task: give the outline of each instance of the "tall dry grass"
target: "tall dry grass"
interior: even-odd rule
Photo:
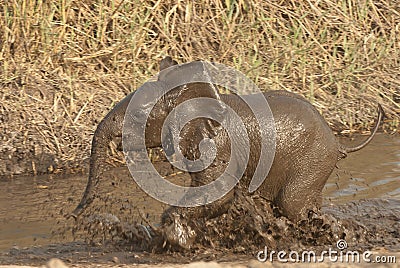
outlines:
[[[57,167],[76,166],[82,168],[81,161],[89,156],[91,135],[99,121],[116,102],[157,72],[158,62],[164,55],[171,55],[180,62],[200,59],[219,62],[236,68],[250,77],[264,90],[284,89],[302,94],[312,102],[334,128],[350,132],[369,129],[376,115],[376,103],[382,103],[387,115],[385,129],[395,131],[399,128],[400,60],[400,2],[388,0],[374,1],[365,0],[275,1],[214,0],[194,1],[143,1],[132,0],[86,1],[66,0],[54,1],[32,0],[0,0],[0,94],[1,154],[0,175],[10,173],[14,159],[29,166],[31,171],[40,171],[39,164],[47,157]]]

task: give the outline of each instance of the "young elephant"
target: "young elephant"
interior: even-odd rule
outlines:
[[[361,144],[352,148],[345,147],[339,143],[326,122],[315,108],[305,99],[295,94],[284,91],[272,91],[263,93],[270,107],[275,121],[276,139],[276,147],[275,156],[270,171],[261,186],[257,189],[256,193],[279,207],[283,215],[295,221],[299,219],[311,209],[319,208],[322,202],[321,193],[328,178],[339,160],[345,157],[347,153],[356,151],[367,145],[376,133],[383,116],[383,111],[380,105],[376,124],[370,136]],[[239,115],[246,129],[250,142],[250,153],[248,165],[239,183],[247,186],[254,173],[260,157],[261,140],[259,128],[253,113],[240,96],[233,94],[219,94],[215,87],[206,83],[192,83],[175,88],[160,99],[151,111],[146,124],[146,147],[161,147],[161,127],[168,114],[179,104],[189,99],[203,97],[214,98],[224,104],[219,108],[224,109],[224,105],[228,106]],[[192,186],[206,185],[215,180],[216,176],[226,170],[230,157],[231,146],[227,131],[212,119],[200,118],[190,122],[182,129],[180,145],[183,155],[190,159],[197,159],[199,155],[199,143],[206,137],[211,137],[217,149],[216,158],[206,170],[191,173]],[[89,179],[83,198],[72,214],[76,218],[92,200],[94,195],[94,187],[101,178],[109,143],[115,137],[121,137],[124,117],[129,102],[136,92],[133,92],[116,105],[100,123],[95,132],[92,144]],[[222,198],[208,205],[188,208],[172,207],[163,214],[163,224],[169,232],[166,236],[169,242],[185,247],[190,247],[190,237],[195,236],[190,225],[185,229],[178,227],[187,224],[182,220],[203,217],[211,218],[227,211],[233,199],[233,190]],[[177,64],[168,56],[160,62],[160,71]],[[167,80],[176,75],[173,71],[160,73],[159,80]],[[177,216],[185,214],[185,219],[181,218],[177,225]],[[221,111],[215,111],[217,114],[221,115]]]

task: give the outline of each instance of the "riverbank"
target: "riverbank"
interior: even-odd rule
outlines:
[[[350,268],[367,267],[379,267],[383,268],[390,267],[398,267],[398,263],[400,259],[400,253],[396,253],[384,251],[375,251],[371,252],[371,255],[390,257],[390,259],[384,258],[384,260],[379,263],[374,261],[366,262],[363,261],[357,262],[348,261],[350,262],[333,261],[327,260],[323,262],[307,262],[303,263],[295,262],[280,262],[276,260],[273,262],[261,262],[257,260],[248,260],[224,262],[208,261],[197,261],[186,264],[165,263],[159,264],[121,264],[118,262],[118,258],[114,258],[112,262],[107,263],[95,264],[86,263],[82,264],[74,263],[66,263],[59,259],[53,258],[47,261],[45,265],[41,266],[0,265],[0,268],[63,268],[74,267],[79,268],[83,267],[87,268],[96,267],[116,267],[135,268],[133,267],[142,268],[156,268],[160,267],[167,268],[257,268],[278,267],[282,268],[301,267],[313,267],[336,268],[341,268],[346,267]]]

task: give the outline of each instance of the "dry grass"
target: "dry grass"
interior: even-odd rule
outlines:
[[[159,59],[168,54],[182,62],[200,59],[219,62],[236,68],[246,74],[265,90],[284,89],[303,94],[317,107],[333,127],[350,132],[369,129],[376,114],[376,103],[382,103],[388,117],[384,128],[395,132],[399,126],[400,65],[400,2],[388,0],[376,1],[363,0],[279,1],[209,0],[199,2],[173,1],[90,1],[62,0],[58,1],[26,0],[0,0],[0,117],[3,159],[20,158],[47,155],[56,155],[55,163],[62,167],[74,165],[89,156],[91,135],[99,121],[116,102],[157,72]],[[7,164],[0,167],[0,175],[7,173]],[[39,167],[32,161],[32,172]]]

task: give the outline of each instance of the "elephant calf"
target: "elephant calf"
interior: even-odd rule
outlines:
[[[257,194],[270,201],[280,209],[282,214],[296,222],[311,209],[320,208],[322,201],[321,192],[328,178],[339,160],[345,157],[348,153],[356,151],[367,145],[376,133],[383,116],[382,106],[378,105],[378,115],[375,126],[370,136],[361,144],[355,147],[346,147],[340,144],[324,119],[314,107],[305,99],[298,95],[284,91],[272,91],[263,93],[270,107],[275,121],[276,137],[276,147],[275,156],[270,170],[262,185],[256,190]],[[192,83],[173,89],[157,103],[151,112],[146,125],[146,147],[161,147],[161,127],[165,119],[174,107],[188,99],[202,97],[215,98],[231,108],[239,115],[245,126],[250,142],[250,160],[243,176],[239,183],[246,186],[254,173],[260,154],[261,140],[254,114],[238,95],[232,94],[219,94],[212,85],[205,83]],[[192,159],[198,158],[198,144],[205,137],[212,137],[217,149],[216,159],[206,170],[192,173],[192,186],[196,186],[208,184],[227,167],[230,153],[230,140],[226,131],[210,119],[201,118],[189,123],[182,129],[180,146],[184,155]],[[122,135],[123,120],[128,105],[135,91],[125,98],[112,109],[100,123],[95,132],[92,144],[89,179],[84,195],[80,203],[72,215],[77,217],[92,200],[94,195],[94,187],[101,178],[109,143],[114,138]],[[213,217],[225,212],[233,200],[233,190],[220,199],[208,205],[190,208],[174,207],[167,210],[163,216],[163,223],[170,232],[167,236],[171,243],[176,243],[185,247],[189,246],[187,238],[194,235],[190,225],[183,231],[176,223],[176,217],[185,214],[187,219],[202,217]],[[160,71],[177,64],[168,56],[160,62]],[[169,72],[161,72],[158,80],[168,79],[175,74]]]

